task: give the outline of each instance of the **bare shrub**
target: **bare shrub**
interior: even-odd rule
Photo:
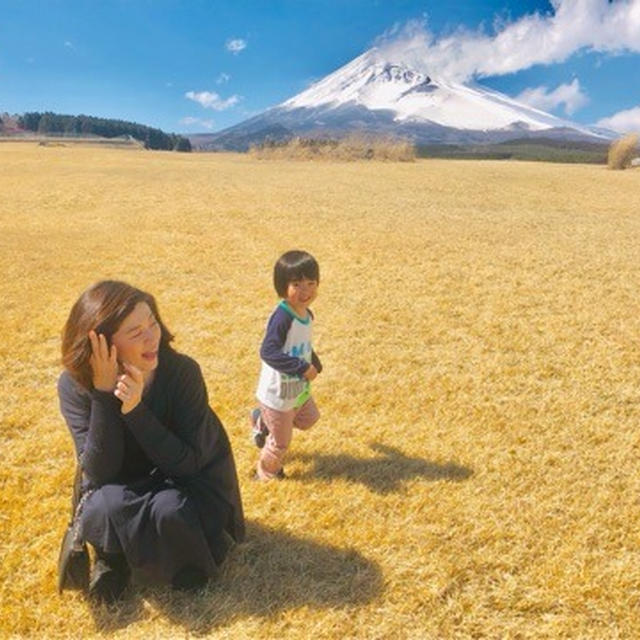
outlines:
[[[614,141],[609,148],[608,157],[608,168],[616,170],[625,169],[631,165],[631,161],[638,152],[637,147],[639,138],[638,134],[629,134]]]
[[[294,137],[289,140],[280,142],[268,141],[250,148],[249,153],[253,156],[260,159],[332,160],[349,161],[364,160],[395,161],[415,161],[416,153],[414,145],[407,140],[388,137],[378,137],[359,134],[353,134],[340,139]]]

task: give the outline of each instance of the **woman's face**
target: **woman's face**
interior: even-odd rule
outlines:
[[[125,318],[116,332],[112,336],[111,343],[117,347],[117,361],[132,364],[146,374],[154,370],[158,364],[158,353],[161,334],[161,329],[147,302],[139,302],[130,314]]]

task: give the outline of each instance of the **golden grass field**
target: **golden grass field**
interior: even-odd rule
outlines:
[[[640,638],[640,171],[610,171],[601,166],[479,161],[418,160],[414,163],[261,161],[240,155],[205,155],[6,143],[0,146],[0,386],[1,397],[0,636],[6,638],[403,638]],[[234,549],[218,579],[197,596],[176,595],[166,590],[137,590],[115,611],[91,608],[77,592],[56,592],[56,558],[67,518],[73,467],[72,445],[56,403],[60,334],[70,307],[84,288],[102,277],[124,279],[155,294],[165,322],[177,335],[176,347],[199,360],[215,407],[233,442],[248,523],[248,540]],[[247,420],[259,369],[258,350],[264,324],[276,300],[271,283],[271,266],[280,253],[295,246],[311,251],[320,261],[322,281],[316,304],[316,346],[326,368],[313,387],[323,418],[311,432],[294,436],[285,482],[262,485],[249,480],[257,454],[248,441]]]

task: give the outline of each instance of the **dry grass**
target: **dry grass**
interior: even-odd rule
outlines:
[[[411,164],[259,162],[241,155],[177,154],[3,144],[0,148],[0,335],[2,483],[0,522],[0,637],[219,638],[631,638],[640,637],[640,446],[640,348],[638,172],[610,172],[599,166],[423,160]],[[67,513],[72,469],[71,443],[59,414],[55,395],[60,330],[72,302],[88,283],[103,277],[119,277],[155,292],[167,324],[178,334],[177,346],[201,362],[213,405],[228,428],[235,449],[249,526],[248,540],[234,550],[218,581],[191,599],[164,591],[139,591],[115,613],[91,609],[78,594],[55,592],[55,560]],[[314,387],[324,417],[315,429],[294,439],[285,482],[263,487],[248,480],[257,453],[248,443],[246,423],[258,372],[257,350],[264,322],[275,300],[270,288],[270,265],[280,252],[296,245],[310,250],[321,262],[322,284],[316,305],[318,347],[326,368]]]
[[[619,170],[625,169],[629,167],[633,158],[638,154],[638,144],[639,138],[638,134],[629,134],[616,140],[610,145],[608,153],[607,164],[610,169]]]
[[[411,162],[415,160],[416,154],[414,145],[407,140],[383,137],[374,137],[361,134],[352,134],[343,138],[337,139],[309,138],[296,137],[284,142],[268,142],[251,148],[249,152],[250,156],[258,159],[279,160],[313,160],[346,161],[369,160],[401,162]]]

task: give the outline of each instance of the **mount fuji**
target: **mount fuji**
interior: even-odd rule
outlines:
[[[576,124],[523,104],[505,95],[476,85],[464,84],[422,72],[404,62],[392,61],[384,56],[381,50],[374,47],[296,96],[256,116],[217,133],[189,136],[193,146],[203,150],[243,150],[266,139],[283,140],[298,135],[313,137],[339,137],[356,132],[405,138],[417,144],[490,144],[517,138],[547,138],[578,141],[607,142],[614,136],[608,131]]]

